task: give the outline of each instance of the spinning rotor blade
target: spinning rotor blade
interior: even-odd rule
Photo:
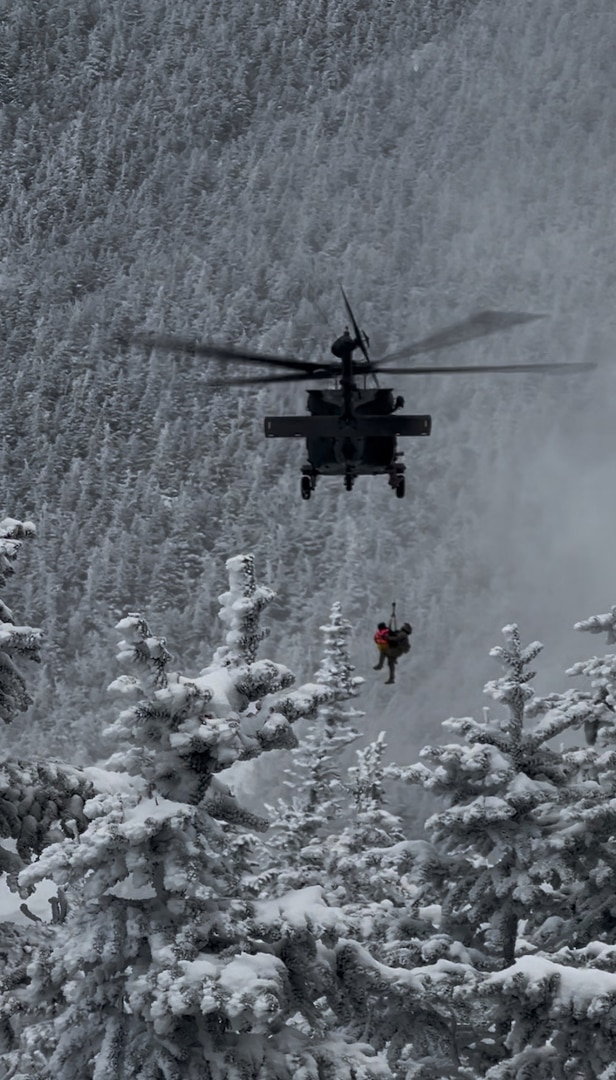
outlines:
[[[190,356],[200,356],[218,360],[260,364],[266,366],[277,367],[306,374],[323,367],[317,363],[298,360],[294,358],[259,353],[231,347],[199,342],[189,338],[185,338],[151,332],[133,333],[126,341],[130,344],[136,344],[151,348],[156,348]]]
[[[473,315],[461,322],[452,325],[427,337],[386,355],[375,365],[378,370],[381,364],[411,357],[423,353],[448,347],[485,336],[498,331],[505,330],[515,325],[546,317],[541,314],[533,314],[521,312],[508,312],[488,310]]]
[[[281,375],[221,378],[220,380],[208,380],[204,385],[213,387],[262,385],[276,383],[308,382],[324,378],[330,379],[336,375],[336,371],[323,369],[310,373],[297,373]]]
[[[360,330],[356,321],[343,287],[340,285],[341,290],[347,313],[352,325],[355,339],[364,356],[367,363],[370,363],[370,359]]]
[[[415,374],[419,375],[497,372],[503,373],[524,372],[562,373],[567,372],[579,372],[593,370],[599,365],[595,363],[577,363],[558,362],[554,363],[517,364],[495,365],[462,365],[434,367],[386,368],[377,368],[379,374]]]

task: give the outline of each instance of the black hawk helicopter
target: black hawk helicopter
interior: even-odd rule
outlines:
[[[389,354],[374,363],[368,354],[369,338],[359,328],[345,292],[340,286],[352,333],[346,328],[330,347],[335,361],[305,361],[290,357],[269,355],[152,332],[130,335],[130,342],[192,356],[201,356],[216,360],[255,364],[280,370],[278,374],[233,377],[217,380],[212,385],[250,386],[266,384],[330,380],[334,383],[330,389],[308,389],[308,416],[265,416],[264,425],[266,438],[302,438],[306,440],[307,460],[301,469],[301,496],[309,499],[319,476],[342,476],[347,490],[351,491],[357,476],[385,474],[398,499],[405,495],[405,466],[400,459],[404,454],[397,449],[397,437],[429,436],[431,429],[431,415],[403,415],[398,412],[405,400],[391,389],[379,386],[378,374],[415,375],[493,372],[545,372],[586,370],[595,365],[580,363],[548,363],[430,367],[386,367],[392,362],[452,346],[543,317],[537,314],[489,310],[481,312]],[[359,350],[362,359],[354,359],[353,354]]]

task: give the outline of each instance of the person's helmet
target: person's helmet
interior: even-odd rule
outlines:
[[[408,634],[412,633],[412,628],[410,624],[406,622],[402,625],[401,629],[407,633]]]
[[[383,622],[380,622],[378,625],[378,630],[387,629],[387,624]]]

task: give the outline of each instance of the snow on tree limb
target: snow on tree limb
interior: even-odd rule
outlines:
[[[609,613],[592,616],[585,620],[580,621],[574,624],[574,630],[585,631],[595,634],[605,632],[607,635],[606,644],[611,645],[616,644],[616,605],[612,605]]]
[[[119,642],[117,656],[120,663],[134,663],[142,668],[156,689],[166,686],[166,666],[172,658],[166,647],[166,642],[164,638],[156,637],[152,634],[146,621],[139,613],[130,613],[116,624],[116,629],[125,634],[127,638]],[[143,684],[142,689],[148,688]]]
[[[0,875],[4,870],[9,876],[9,885],[14,885],[14,876],[34,854],[40,854],[46,846],[68,835],[82,831],[88,826],[83,806],[94,794],[94,786],[81,770],[64,764],[51,762],[30,762],[12,759],[0,761],[0,836],[9,837],[15,842],[16,854],[0,846]]]
[[[616,1001],[616,973],[566,966],[539,955],[520,957],[515,963],[483,980],[478,987],[481,1000],[495,1002],[497,1022],[500,1015],[514,1018],[507,1040],[509,1053],[506,1060],[484,1073],[486,1080],[502,1080],[506,1078],[528,1076],[550,1078],[558,1075],[576,1077],[613,1077],[614,1006]],[[566,1061],[566,1071],[561,1070]]]
[[[4,586],[7,578],[15,572],[12,565],[22,547],[21,541],[25,538],[30,538],[36,535],[35,526],[30,522],[24,522],[8,517],[0,520],[0,587]]]

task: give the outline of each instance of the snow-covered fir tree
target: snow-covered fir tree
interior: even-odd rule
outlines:
[[[609,951],[598,942],[583,957],[528,955],[518,958],[513,965],[482,980],[475,989],[478,1008],[475,1015],[480,1018],[482,1006],[491,1016],[495,1032],[504,1033],[498,1056],[505,1059],[489,1067],[487,1058],[480,1074],[486,1080],[610,1080],[616,1076],[614,1057],[614,1043],[616,1036],[616,976],[613,957],[607,963],[612,970],[605,970],[601,955]]]
[[[13,613],[0,596],[0,720],[10,724],[19,711],[25,711],[33,701],[27,691],[25,679],[16,662],[23,658],[40,664],[40,651],[42,632],[39,628],[15,624]],[[5,518],[0,521],[0,588],[4,589],[7,578],[14,574],[14,563],[22,546],[23,539],[34,537],[36,527],[30,522],[22,522],[12,518]]]
[[[219,596],[220,605],[219,617],[227,628],[226,645],[216,653],[214,660],[227,664],[242,660],[246,663],[252,663],[256,658],[260,642],[268,636],[269,630],[260,626],[260,615],[275,598],[274,591],[256,582],[254,556],[249,554],[226,561],[230,589]]]
[[[83,810],[85,801],[94,793],[93,785],[80,770],[48,760],[28,761],[4,755],[0,761],[0,836],[4,841],[0,846],[0,878],[16,891],[18,874],[35,854],[66,836],[75,836],[86,827]],[[50,931],[30,911],[26,902],[28,891],[24,889],[22,911],[31,921],[27,926],[0,921],[0,1052],[8,1051],[15,1045],[23,1018],[15,1000],[15,991],[27,983],[27,970],[35,945],[47,940]],[[7,725],[31,704],[25,677],[18,665],[21,658],[40,663],[41,629],[15,624],[12,611],[0,597],[0,717]],[[6,517],[0,523],[0,589],[14,572],[14,564],[24,540],[35,535],[34,524]],[[51,900],[55,918],[63,906],[63,898],[61,892]]]
[[[507,706],[509,715],[499,722],[485,712],[482,725],[473,720],[449,721],[446,726],[465,735],[467,746],[428,747],[423,755],[432,761],[431,771],[418,766],[415,778],[431,789],[447,795],[449,808],[426,823],[442,858],[425,864],[425,882],[434,896],[439,888],[443,898],[441,926],[468,961],[466,985],[454,987],[449,999],[456,1024],[456,1049],[461,1065],[488,1080],[613,1078],[616,994],[616,952],[614,948],[614,754],[609,746],[613,656],[575,664],[568,674],[591,676],[591,689],[533,698],[527,667],[539,652],[538,642],[524,649],[515,626],[504,628],[505,646],[491,651],[507,669],[505,677],[487,684],[486,692]],[[568,729],[587,727],[590,719],[595,726],[588,746],[554,749],[548,742]],[[577,623],[577,629],[608,633],[608,643],[614,643],[614,613]]]
[[[18,1046],[21,1032],[27,1021],[23,1005],[19,1000],[28,982],[28,967],[32,960],[36,948],[52,942],[53,936],[52,928],[31,914],[28,925],[18,924],[12,921],[0,922],[0,1055],[6,1055]],[[24,907],[24,913],[28,914],[28,908]]]
[[[566,748],[562,757],[575,776],[553,822],[551,845],[559,864],[559,874],[567,899],[559,918],[551,921],[539,943],[544,946],[546,933],[551,948],[574,947],[577,955],[583,955],[583,949],[594,941],[616,945],[616,846],[614,842],[616,825],[616,654],[610,653],[601,657],[595,656],[575,664],[567,671],[568,676],[586,678],[587,683],[537,700],[536,706],[585,729],[586,745]],[[576,623],[576,630],[595,634],[605,633],[607,646],[616,644],[616,606],[611,611]]]
[[[573,701],[582,707],[586,705],[589,714],[585,720],[585,731],[588,742],[593,746],[600,730],[603,736],[600,741],[604,746],[612,744],[616,741],[616,655],[612,653],[602,657],[594,657],[576,664],[569,669],[567,674],[574,677],[583,676],[590,679],[591,691],[575,691]],[[616,604],[606,613],[591,617],[575,624],[576,630],[593,634],[606,633],[606,645],[613,647],[616,643]]]
[[[537,641],[523,648],[516,625],[504,627],[505,644],[490,651],[506,670],[504,676],[487,684],[484,691],[508,712],[493,717],[487,708],[481,720],[466,718],[448,720],[442,726],[464,737],[465,743],[425,747],[421,756],[432,766],[418,765],[409,773],[410,780],[447,799],[448,808],[433,815],[425,825],[436,847],[445,857],[428,889],[442,898],[442,929],[474,951],[480,967],[507,966],[514,962],[520,920],[537,928],[563,905],[556,872],[557,856],[550,851],[549,839],[555,814],[575,770],[549,742],[576,722],[566,715],[549,711],[532,726],[525,727],[533,694],[530,683],[535,673],[528,667],[543,648]]]
[[[345,786],[349,803],[348,820],[338,835],[330,834],[323,848],[323,861],[333,893],[346,903],[360,905],[369,901],[378,901],[389,894],[389,888],[404,890],[402,864],[409,861],[400,819],[386,809],[386,784],[388,780],[400,780],[404,775],[404,768],[384,762],[383,758],[386,748],[385,733],[381,732],[377,739],[356,753],[356,764],[348,769]],[[318,848],[314,843],[303,854],[307,861],[316,856]]]
[[[593,715],[583,718],[588,747],[567,755],[578,770],[579,780],[577,798],[571,800],[563,817],[556,841],[565,856],[572,880],[571,903],[575,911],[575,926],[567,941],[582,947],[596,940],[616,945],[616,780],[616,654],[612,652],[600,658],[594,657],[571,666],[567,674],[574,677],[582,676],[590,680],[591,691],[577,691],[578,702],[566,707],[566,714],[577,717],[587,709]],[[595,634],[605,633],[607,646],[616,645],[616,606],[612,606],[610,612],[577,622],[574,629]]]
[[[14,884],[16,875],[34,853],[39,853],[45,845],[85,827],[83,808],[85,800],[93,794],[93,785],[80,770],[44,759],[31,761],[16,759],[7,754],[0,757],[0,837],[10,840],[8,845],[0,845],[0,877],[7,873],[10,886]],[[31,705],[25,677],[18,665],[22,658],[39,664],[43,633],[41,629],[15,623],[13,612],[0,597],[0,719],[8,724]],[[22,522],[13,518],[4,518],[0,523],[0,588],[4,589],[6,582],[15,572],[14,565],[24,540],[35,536],[35,526],[30,522]]]
[[[451,981],[442,980],[437,992],[442,1010],[449,1008],[451,1040],[461,1072],[443,1075],[493,1075],[487,1071],[510,1057],[509,1038],[520,1017],[481,989],[490,983],[491,971],[511,970],[517,954],[537,947],[527,940],[550,926],[550,920],[558,917],[566,900],[559,855],[551,845],[553,827],[576,771],[549,742],[577,722],[560,712],[537,706],[530,684],[534,674],[528,667],[543,648],[537,641],[524,648],[515,624],[503,629],[505,644],[490,651],[506,670],[503,676],[486,684],[485,692],[507,712],[493,717],[486,707],[481,721],[469,717],[446,721],[444,727],[464,737],[465,742],[425,747],[421,757],[430,763],[410,767],[404,778],[446,798],[448,807],[429,818],[425,826],[434,848],[420,866],[410,910],[417,917],[432,904],[440,907],[438,932],[431,937],[420,931],[424,955],[432,955],[451,972]],[[520,1004],[521,1016],[531,1007],[526,998]]]
[[[344,815],[348,799],[347,792],[341,780],[342,765],[340,759],[346,749],[360,737],[354,723],[364,715],[349,702],[357,696],[364,680],[354,674],[355,669],[351,660],[349,642],[353,627],[343,616],[340,602],[335,602],[332,606],[328,623],[320,627],[324,639],[321,663],[315,675],[316,682],[330,689],[331,699],[318,708],[316,719],[303,723],[299,745],[291,751],[291,765],[286,771],[285,785],[291,794],[288,799],[279,799],[276,808],[270,807],[272,822],[268,844],[272,869],[264,876],[274,878],[278,891],[320,881],[319,870],[309,858],[307,862],[303,854],[312,840],[317,840],[316,847],[320,849],[319,839],[327,836]]]
[[[365,1037],[376,1047],[386,1049],[389,1066],[396,1077],[444,1077],[460,1075],[450,999],[457,989],[465,987],[469,976],[466,965],[458,963],[462,951],[446,969],[442,959],[445,951],[426,911],[409,917],[409,904],[414,888],[412,878],[422,860],[433,857],[429,843],[405,839],[400,819],[386,808],[388,782],[405,778],[405,768],[384,762],[386,744],[383,734],[356,754],[356,762],[341,779],[347,803],[342,817],[323,818],[321,830],[306,829],[304,846],[297,852],[299,871],[286,871],[289,878],[322,883],[323,892],[330,905],[338,907],[347,940],[337,948],[337,970],[345,988],[345,1008],[348,1019],[360,1017]],[[457,1018],[458,1023],[467,1006],[462,993]],[[337,1017],[328,1010],[327,1021],[335,1027]]]
[[[265,1080],[271,1076],[323,1080],[332,1076],[353,1080],[390,1075],[385,1063],[351,1033],[347,984],[337,962],[336,942],[340,913],[326,905],[317,886],[251,903],[240,888],[243,868],[227,843],[229,831],[266,825],[240,806],[219,776],[235,762],[294,742],[291,724],[331,698],[329,687],[310,684],[292,690],[293,675],[281,665],[253,658],[260,633],[256,609],[264,606],[265,592],[256,585],[251,557],[240,557],[227,563],[232,586],[222,599],[227,644],[194,680],[167,670],[171,659],[164,640],[153,634],[140,614],[121,620],[120,660],[136,668],[115,681],[114,690],[138,698],[112,725],[111,737],[127,746],[115,752],[109,766],[126,772],[126,792],[96,796],[85,806],[90,824],[84,834],[50,847],[20,878],[24,888],[50,875],[66,892],[70,909],[52,944],[40,949],[30,969],[31,986],[15,991],[18,1007],[27,1009],[31,1024],[21,1033],[20,1048],[3,1056],[4,1075],[59,1080],[203,1080]],[[324,1020],[325,1003],[339,1023]]]

